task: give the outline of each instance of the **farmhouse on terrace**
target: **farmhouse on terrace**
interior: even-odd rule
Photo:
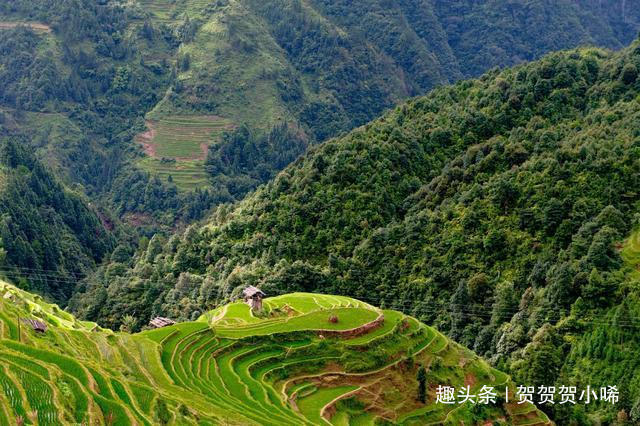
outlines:
[[[245,302],[250,306],[253,311],[258,311],[262,310],[262,300],[265,295],[261,290],[253,286],[249,286],[243,290],[243,297]]]
[[[153,328],[160,328],[175,324],[175,321],[171,319],[163,317],[155,317],[157,318],[153,318],[150,322],[150,326]]]

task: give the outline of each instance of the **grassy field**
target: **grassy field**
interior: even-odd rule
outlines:
[[[173,116],[154,121],[147,121],[148,131],[136,139],[144,146],[150,156],[157,158],[169,158],[183,160],[204,159],[206,155],[206,147],[216,142],[223,132],[234,128],[229,121],[219,117],[211,116]]]
[[[633,232],[629,238],[624,244],[621,250],[621,256],[623,259],[629,266],[638,268],[640,265],[640,231]]]
[[[139,166],[153,175],[160,177],[165,182],[171,179],[176,185],[179,190],[192,190],[196,188],[203,188],[208,186],[208,175],[204,168],[204,161],[199,160],[177,161],[162,161],[151,157],[147,157],[138,162]]]
[[[416,372],[420,364],[428,368],[428,382],[460,385],[471,376],[478,380],[474,389],[482,384],[511,385],[509,378],[433,329],[398,312],[381,310],[347,297],[297,293],[266,299],[264,312],[256,316],[242,303],[232,303],[205,314],[199,320],[135,334],[115,333],[81,321],[39,298],[2,282],[0,286],[0,425],[28,424],[47,425],[70,424],[148,425],[163,424],[188,425],[272,425],[371,424],[383,420],[393,423],[423,424],[427,421],[452,424],[476,419],[468,408],[434,405],[434,390],[429,386],[426,406],[417,400]],[[532,405],[510,413],[508,407],[496,407],[489,411],[493,420],[504,416],[512,424],[548,424],[546,418]],[[385,322],[362,335],[323,335],[325,329],[348,330],[368,325],[382,315]],[[47,333],[37,334],[25,324],[18,325],[17,317],[37,318],[49,325]],[[331,315],[338,316],[338,322],[329,321]]]
[[[137,3],[155,25],[162,24],[177,28],[188,18],[192,22],[197,22],[197,28],[192,41],[182,43],[175,58],[188,54],[190,58],[190,66],[186,69],[179,68],[178,76],[185,88],[180,94],[168,93],[149,114],[150,120],[180,114],[191,114],[202,109],[202,103],[207,104],[206,109],[227,118],[236,124],[247,123],[253,128],[267,130],[284,121],[290,121],[295,117],[281,98],[278,83],[279,76],[289,74],[291,70],[284,53],[263,21],[242,2],[235,0],[220,2],[213,2],[205,0],[138,0]]]
[[[284,122],[296,122],[296,115],[282,98],[282,76],[290,75],[292,70],[284,53],[263,21],[242,2],[236,0],[220,2],[201,0],[139,0],[134,2],[139,9],[141,18],[135,22],[130,31],[137,31],[147,18],[156,29],[165,24],[176,32],[188,20],[195,25],[193,40],[183,43],[168,57],[162,52],[148,51],[146,58],[149,62],[167,61],[177,65],[181,57],[189,56],[189,67],[177,67],[177,78],[184,88],[178,93],[170,89],[147,115],[149,132],[137,137],[148,155],[138,163],[140,167],[165,181],[170,177],[179,190],[186,191],[210,186],[203,162],[206,154],[206,145],[216,142],[220,132],[235,125],[247,124],[255,131],[267,131]],[[203,111],[208,111],[225,119],[199,115]],[[174,161],[162,161],[163,157]],[[310,90],[308,96],[315,96]]]

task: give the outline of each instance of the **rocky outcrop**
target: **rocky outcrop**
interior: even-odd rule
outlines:
[[[333,337],[345,338],[346,339],[357,337],[361,335],[365,334],[381,326],[384,322],[384,314],[380,312],[380,315],[374,320],[361,326],[352,329],[344,330],[317,330],[318,335],[322,338]]]

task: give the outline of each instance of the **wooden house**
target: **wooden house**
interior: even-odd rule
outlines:
[[[250,306],[253,311],[258,311],[262,310],[262,300],[265,295],[261,290],[253,286],[249,286],[243,290],[243,297],[245,302]]]
[[[155,317],[150,321],[149,325],[154,328],[160,328],[175,324],[176,322],[168,318],[162,317]]]
[[[24,318],[20,320],[25,324],[28,325],[35,331],[41,333],[45,333],[47,330],[47,325],[43,322],[38,320],[32,319],[26,319]]]

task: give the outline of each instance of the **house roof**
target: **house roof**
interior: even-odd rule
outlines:
[[[31,326],[33,330],[45,333],[47,329],[47,325],[43,322],[38,320],[32,319],[26,319],[22,318],[21,321]]]
[[[150,325],[156,328],[161,328],[167,326],[172,325],[176,323],[175,321],[168,318],[162,317],[155,317],[157,318],[153,318],[150,322]]]
[[[246,297],[251,297],[257,294],[263,296],[266,294],[256,287],[252,286],[249,286],[243,290],[243,295]]]

